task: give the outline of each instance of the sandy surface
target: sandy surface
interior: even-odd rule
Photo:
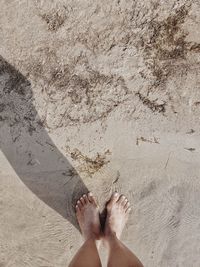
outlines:
[[[84,192],[93,191],[98,197],[101,208],[114,189],[124,193],[129,198],[133,208],[129,222],[124,232],[123,240],[138,256],[146,267],[200,267],[200,124],[200,1],[157,1],[153,0],[141,1],[84,1],[0,0],[0,7],[0,196],[0,267],[65,267],[82,242],[75,216],[73,206],[77,198]],[[105,262],[105,251],[101,253]]]

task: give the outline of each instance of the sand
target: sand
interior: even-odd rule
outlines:
[[[92,191],[98,198],[99,204],[102,210],[105,202],[116,189],[126,195],[131,202],[132,211],[122,238],[125,244],[135,252],[146,267],[200,267],[200,125],[199,121],[200,115],[200,5],[198,1],[149,1],[76,1],[43,1],[39,0],[21,1],[1,0],[0,7],[0,180],[0,267],[7,267],[63,267],[67,265],[81,244],[82,240],[74,213],[74,203],[83,192]],[[102,249],[102,262],[106,263],[106,252]]]

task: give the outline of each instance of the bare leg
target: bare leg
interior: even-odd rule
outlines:
[[[105,227],[105,243],[109,250],[108,267],[143,267],[142,263],[139,260],[120,240],[121,233],[127,221],[130,210],[130,205],[127,199],[122,195],[121,196],[117,193],[112,195],[112,196],[107,206],[107,215]]]
[[[81,248],[78,251],[72,260],[69,266],[70,267],[101,267],[101,264],[97,248],[97,243],[100,238],[100,234],[101,230],[99,216],[99,210],[96,202],[94,198],[90,192],[88,195],[83,195],[77,202],[76,209],[76,213],[77,217],[81,230],[83,236],[85,241]]]

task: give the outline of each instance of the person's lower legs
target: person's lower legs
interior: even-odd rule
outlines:
[[[107,206],[107,214],[105,226],[104,237],[104,242],[109,251],[108,263],[108,267],[143,267],[142,263],[139,260],[123,243],[119,240],[123,229],[127,221],[129,212],[130,212],[129,203],[127,199],[123,195],[119,196],[119,194],[115,192],[112,196]]]
[[[112,236],[114,237],[110,237],[107,241],[108,248],[109,250],[108,267],[143,267],[142,263],[139,260],[116,236]]]
[[[72,260],[69,266],[70,267],[101,267],[101,264],[95,240],[93,239],[87,239],[82,246],[78,251]]]
[[[90,192],[88,195],[84,195],[77,201],[76,210],[76,214],[79,225],[84,239],[84,243],[78,251],[70,263],[69,267],[101,267],[101,264],[97,248],[97,243],[100,238],[101,232],[100,222],[99,215],[99,209],[93,196]]]
[[[122,195],[120,196],[117,192],[111,196],[111,198],[107,206],[107,213],[104,232],[104,235],[102,236],[99,215],[99,210],[95,200],[92,194],[85,195],[77,202],[76,211],[77,218],[85,241],[83,245],[76,254],[68,267],[101,267],[101,264],[96,244],[101,238],[103,238],[109,253],[108,263],[108,267],[143,267],[142,263],[138,259],[120,240],[121,234],[127,220],[130,209],[128,200]]]

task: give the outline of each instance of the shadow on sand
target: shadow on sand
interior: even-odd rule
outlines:
[[[89,191],[75,170],[65,157],[54,144],[44,127],[33,104],[33,95],[30,82],[18,71],[0,56],[0,148],[23,183],[36,195],[49,206],[65,218],[79,230],[75,215],[74,206],[77,199],[84,193]]]

